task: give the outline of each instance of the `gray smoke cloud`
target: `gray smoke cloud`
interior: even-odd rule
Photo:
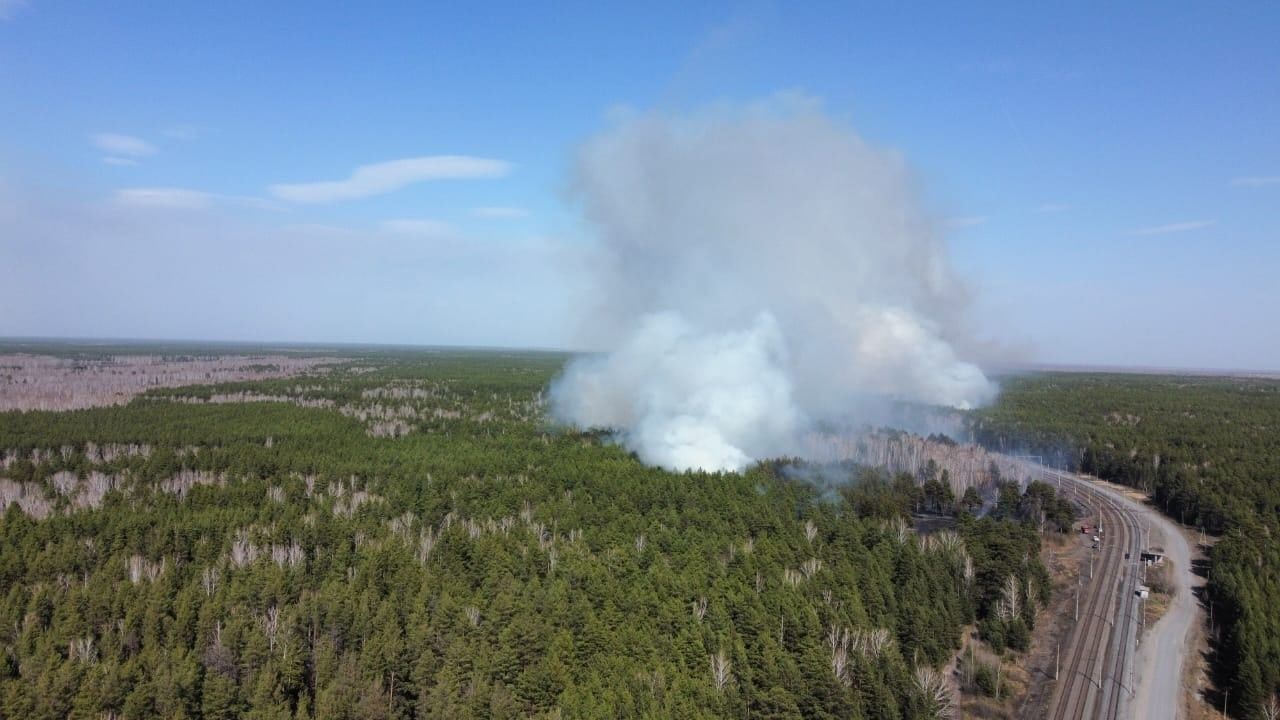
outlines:
[[[582,146],[572,187],[599,245],[590,267],[596,282],[586,341],[609,352],[575,359],[552,387],[552,410],[556,419],[583,427],[613,427],[644,462],[674,469],[739,470],[758,458],[801,453],[815,423],[836,418],[845,423],[889,399],[969,409],[990,400],[996,392],[981,370],[956,350],[970,343],[964,331],[965,291],[948,262],[945,243],[916,198],[908,168],[898,154],[874,147],[824,113],[817,101],[785,96],[745,107],[719,107],[689,115],[654,113],[628,116]]]

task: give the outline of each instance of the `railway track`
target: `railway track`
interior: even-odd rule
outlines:
[[[1092,574],[1080,588],[1079,617],[1068,633],[1060,649],[1057,679],[1050,701],[1048,716],[1056,720],[1094,719],[1115,720],[1127,717],[1128,701],[1134,690],[1133,656],[1137,640],[1136,589],[1139,579],[1138,560],[1141,547],[1141,530],[1136,515],[1129,509],[1075,476],[1037,466],[1032,468],[1039,479],[1059,486],[1062,492],[1084,506],[1104,531],[1092,562]]]

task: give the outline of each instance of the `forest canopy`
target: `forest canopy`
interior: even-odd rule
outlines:
[[[1040,528],[1054,516],[1052,489],[1005,488],[989,517],[975,518],[983,501],[955,497],[935,468],[917,477],[849,466],[850,491],[833,496],[787,471],[786,462],[763,462],[740,474],[673,473],[646,466],[604,435],[554,428],[545,423],[543,392],[564,361],[552,354],[436,352],[338,359],[322,373],[150,390],[123,406],[0,413],[0,716],[30,718],[167,716],[214,718],[629,717],[926,718],[940,710],[931,684],[959,646],[963,626],[976,622],[991,644],[1021,650],[1050,585],[1038,557]],[[910,529],[910,514],[919,510],[960,514],[954,529],[921,536]]]

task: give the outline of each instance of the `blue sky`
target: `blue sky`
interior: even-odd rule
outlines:
[[[1280,4],[1083,4],[1053,9],[1033,3],[986,4],[981,11],[951,3],[902,8],[816,3],[390,4],[376,8],[340,3],[87,3],[0,0],[0,266],[0,335],[167,337],[558,346],[575,345],[576,256],[593,242],[567,197],[573,154],[621,108],[678,112],[797,91],[821,100],[829,116],[906,158],[974,296],[973,325],[1019,361],[1280,370],[1277,274],[1280,264]]]

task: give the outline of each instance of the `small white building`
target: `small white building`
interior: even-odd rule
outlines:
[[[1135,593],[1139,598],[1146,599],[1149,597],[1149,588],[1144,585],[1138,585]]]

